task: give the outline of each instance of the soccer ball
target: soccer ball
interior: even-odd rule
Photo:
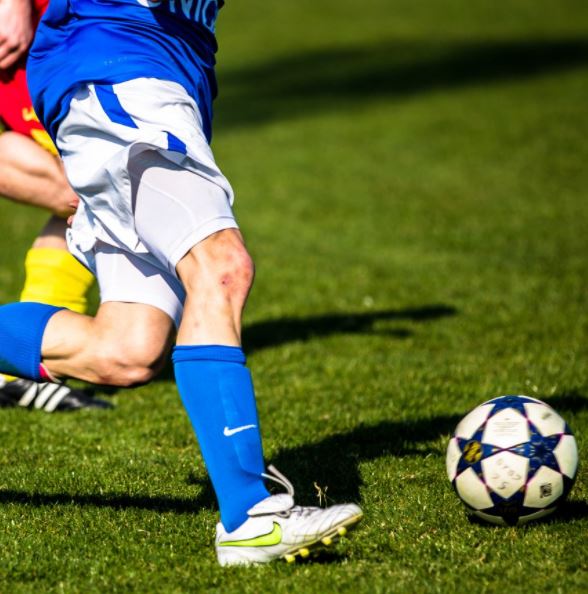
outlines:
[[[516,525],[546,516],[554,511],[569,493],[576,475],[578,460],[576,441],[567,423],[547,403],[525,396],[510,395],[498,397],[480,405],[462,419],[448,445],[446,464],[448,476],[457,494],[473,514],[491,523],[503,525]]]

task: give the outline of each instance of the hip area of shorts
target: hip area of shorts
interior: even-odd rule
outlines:
[[[131,171],[131,164],[140,162],[143,154],[160,153],[171,169],[191,172],[220,190],[229,207],[233,200],[232,188],[216,164],[213,154],[203,132],[198,107],[191,97],[176,83],[147,79],[137,79],[116,85],[88,85],[80,90],[72,100],[70,110],[59,129],[58,142],[70,183],[81,200],[71,233],[80,252],[89,252],[97,239],[136,253],[143,253],[147,251],[136,231],[135,210],[137,191],[136,178]]]
[[[59,127],[57,136],[58,146],[66,162],[79,156],[86,160],[83,152],[85,144],[91,140],[94,147],[100,146],[109,157],[140,142],[187,156],[196,153],[196,160],[200,161],[205,154],[206,160],[213,159],[205,130],[205,119],[199,105],[189,93],[178,83],[154,78],[136,78],[115,84],[88,84],[80,86],[72,98],[68,112]],[[87,168],[99,165],[99,159],[87,164]]]

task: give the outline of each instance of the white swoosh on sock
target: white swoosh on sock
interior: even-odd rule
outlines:
[[[246,425],[238,427],[231,429],[227,426],[224,427],[224,432],[223,430],[224,435],[228,437],[245,430],[254,428],[257,426],[254,424],[249,424],[251,425]]]

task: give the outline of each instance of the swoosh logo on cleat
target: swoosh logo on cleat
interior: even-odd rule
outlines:
[[[218,546],[256,547],[269,546],[280,544],[282,537],[282,530],[280,525],[276,522],[274,522],[272,531],[264,535],[258,536],[254,538],[241,540],[222,542]]]
[[[238,427],[231,429],[230,430],[228,426],[226,426],[224,428],[223,434],[228,437],[245,430],[254,428],[257,426],[254,424],[249,424],[251,425],[246,425]]]

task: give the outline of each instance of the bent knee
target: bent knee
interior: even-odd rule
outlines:
[[[193,248],[178,265],[178,273],[188,293],[193,292],[214,292],[232,298],[246,298],[254,280],[255,272],[254,263],[244,244],[239,231],[234,229],[227,229],[209,237]]]
[[[212,281],[217,283],[226,290],[233,293],[238,294],[242,293],[247,294],[251,288],[253,283],[255,273],[255,269],[253,261],[247,250],[243,247],[232,251],[219,261],[216,275],[213,275]]]

